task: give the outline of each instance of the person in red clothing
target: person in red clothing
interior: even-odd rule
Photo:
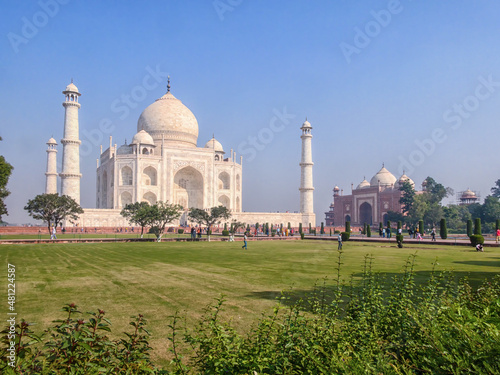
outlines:
[[[496,235],[496,242],[498,243],[500,240],[500,227],[498,230],[497,228]]]

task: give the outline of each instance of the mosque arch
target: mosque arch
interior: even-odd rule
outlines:
[[[346,223],[347,221],[351,221],[351,216],[350,215],[346,215],[345,218]]]
[[[361,225],[365,223],[369,225],[373,225],[373,214],[372,205],[367,202],[363,202],[359,207],[359,224]]]
[[[230,177],[228,173],[226,172],[221,172],[218,177],[218,183],[219,189],[230,189]]]
[[[121,169],[120,176],[120,185],[126,185],[124,186],[132,185],[133,183],[133,173],[131,168],[127,166],[125,166]]]
[[[132,196],[130,192],[126,191],[127,192],[123,192],[120,197],[120,207],[122,208],[126,206],[127,205],[132,203]]]
[[[157,200],[156,196],[155,194],[151,192],[148,192],[143,195],[143,201],[145,201],[152,205],[156,204]]]
[[[145,168],[143,172],[143,184],[146,185],[156,186],[157,184],[157,173],[156,169],[150,166],[146,168]]]
[[[229,197],[225,195],[221,195],[218,200],[219,204],[222,205],[228,209],[230,209],[230,201]]]
[[[203,208],[204,196],[204,183],[202,174],[191,166],[188,166],[178,170],[174,176],[174,202],[181,205],[186,209],[193,208]]]

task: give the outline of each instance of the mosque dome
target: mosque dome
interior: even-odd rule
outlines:
[[[56,141],[52,136],[47,142],[48,145],[57,145],[57,142]]]
[[[208,141],[205,145],[205,148],[209,148],[213,149],[217,152],[221,152],[224,153],[223,147],[222,144],[213,137],[213,138]]]
[[[356,189],[359,189],[366,188],[370,187],[370,184],[365,178],[357,187]]]
[[[193,113],[178,99],[168,90],[167,93],[146,108],[139,117],[137,128],[138,132],[144,130],[151,135],[156,142],[161,142],[162,138],[168,143],[173,143],[180,146],[196,147],[198,135],[198,123]]]
[[[403,174],[394,185],[395,190],[396,189],[399,189],[403,184],[406,180],[407,181],[411,184],[413,188],[415,188],[415,184],[413,180],[410,178],[404,173]]]
[[[131,143],[134,144],[154,145],[154,141],[150,134],[149,134],[144,130],[142,130],[137,133],[134,136]]]
[[[72,81],[66,88],[63,92],[64,93],[68,92],[72,92],[79,93],[78,88],[73,83]]]
[[[336,192],[339,192],[340,190],[340,188],[336,185],[333,190]]]
[[[378,185],[387,187],[393,185],[397,180],[395,176],[391,173],[384,167],[382,167],[380,171],[375,175],[374,175],[370,181],[370,186],[375,187],[380,186]]]
[[[307,121],[307,118],[304,123],[303,123],[301,128],[308,128],[312,129],[312,128],[311,124]]]
[[[465,190],[461,196],[461,198],[476,198],[476,193],[472,191],[469,189]]]

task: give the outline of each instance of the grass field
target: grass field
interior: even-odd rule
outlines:
[[[155,350],[153,358],[163,365],[167,357],[169,316],[177,310],[186,315],[189,325],[201,316],[205,307],[222,293],[226,296],[224,317],[232,320],[237,329],[246,330],[265,312],[269,313],[281,291],[292,287],[297,294],[303,295],[313,290],[314,284],[327,276],[330,280],[334,277],[337,260],[336,242],[312,241],[277,241],[249,242],[249,250],[241,250],[241,243],[217,242],[207,242],[70,244],[0,245],[0,259],[6,276],[8,263],[16,265],[16,310],[18,317],[37,324],[33,329],[39,333],[55,319],[61,318],[60,308],[67,303],[76,303],[82,311],[94,311],[99,308],[104,309],[108,318],[112,321],[114,335],[128,330],[129,317],[142,312],[148,320],[152,337],[150,341]],[[489,248],[483,253],[476,253],[471,247],[414,245],[399,249],[394,244],[348,243],[344,245],[341,275],[347,281],[352,273],[357,278],[362,271],[364,255],[372,254],[374,258],[374,270],[385,273],[390,277],[400,273],[405,262],[410,254],[417,254],[415,268],[417,282],[424,280],[432,270],[432,263],[438,260],[437,270],[453,270],[457,277],[467,276],[476,284],[500,272],[500,248]],[[0,312],[7,313],[7,281],[5,276],[2,297],[5,302]]]

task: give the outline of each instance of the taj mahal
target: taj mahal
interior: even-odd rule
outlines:
[[[301,171],[299,211],[294,213],[264,212],[242,212],[243,170],[243,158],[237,156],[233,149],[227,152],[219,141],[213,137],[205,143],[203,147],[198,147],[198,122],[191,110],[172,94],[169,79],[166,93],[144,109],[137,122],[137,131],[129,144],[113,145],[111,136],[109,146],[104,151],[102,145],[96,168],[96,195],[95,208],[85,208],[76,224],[82,227],[123,226],[131,225],[119,214],[123,207],[130,203],[144,201],[154,204],[158,201],[181,204],[185,211],[177,224],[187,223],[188,208],[206,209],[223,204],[233,213],[231,219],[250,224],[257,223],[290,224],[295,227],[302,225],[316,225],[313,203],[312,125],[306,120],[301,127],[302,149],[300,167]],[[81,94],[72,81],[63,92],[64,96],[63,106],[65,110],[62,159],[62,171],[57,173],[57,141],[52,137],[47,143],[47,164],[45,193],[57,193],[60,179],[60,194],[69,196],[80,204],[80,165],[79,112],[81,105],[79,101]]]

